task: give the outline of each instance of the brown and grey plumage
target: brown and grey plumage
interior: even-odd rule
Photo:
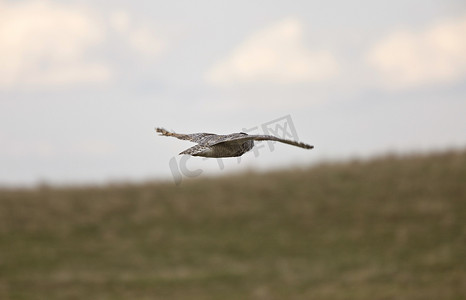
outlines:
[[[249,135],[245,133],[236,133],[225,135],[219,135],[208,133],[180,134],[168,131],[162,128],[155,128],[162,136],[171,136],[183,140],[189,140],[198,144],[183,151],[179,154],[188,154],[194,156],[198,156],[215,158],[228,157],[235,157],[240,156],[249,151],[254,147],[254,141],[266,141],[264,140],[276,141],[303,148],[308,149],[312,149],[314,146],[303,143],[290,140],[284,139],[269,135]]]

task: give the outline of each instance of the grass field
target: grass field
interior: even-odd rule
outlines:
[[[248,173],[233,176],[185,181],[177,187],[172,183],[154,183],[78,188],[59,188],[45,187],[26,190],[0,189],[0,299],[372,299],[466,299],[466,152],[449,152],[421,156],[385,157],[363,162],[352,162],[322,165],[307,169],[260,174]]]

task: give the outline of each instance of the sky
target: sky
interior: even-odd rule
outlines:
[[[106,1],[0,0],[0,186],[26,186],[40,184],[98,184],[123,181],[168,180],[178,184],[187,177],[212,176],[234,172],[308,166],[324,161],[366,158],[389,153],[412,153],[466,148],[466,4],[463,0],[321,1],[242,1]],[[182,158],[178,153],[193,145],[189,142],[158,136],[153,128],[160,127],[182,133],[205,132],[224,134],[243,131],[261,134],[268,125],[293,138],[314,145],[316,149],[306,150],[283,144],[258,144],[258,148],[239,159]]]

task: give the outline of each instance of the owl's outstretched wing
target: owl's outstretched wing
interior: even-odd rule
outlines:
[[[169,136],[177,138],[182,140],[186,140],[201,144],[203,144],[203,141],[207,138],[205,137],[210,137],[217,136],[217,135],[209,133],[204,133],[184,134],[179,134],[174,132],[170,132],[166,130],[163,128],[156,128],[155,130],[163,136]]]
[[[269,135],[249,135],[242,133],[240,134],[233,134],[226,140],[220,141],[219,143],[223,142],[228,143],[242,143],[249,140],[260,141],[265,141],[269,140],[272,141],[276,141],[287,144],[299,147],[306,149],[312,149],[315,147],[314,146],[304,143],[281,138]]]
[[[308,149],[313,149],[314,146],[300,142],[284,139],[269,135],[249,135],[245,133],[235,133],[227,135],[218,135],[210,133],[179,134],[178,133],[170,132],[162,128],[156,128],[156,131],[160,133],[160,135],[165,136],[169,136],[177,138],[183,140],[188,140],[199,144],[203,146],[211,146],[216,145],[222,143],[234,143],[232,144],[241,143],[251,140],[258,141],[276,141],[303,148]]]
[[[177,138],[183,140],[188,140],[204,146],[210,146],[225,142],[228,142],[247,135],[248,134],[242,133],[236,133],[225,135],[220,135],[209,133],[181,134],[170,132],[162,128],[156,128],[156,131],[160,133],[160,135],[165,136],[169,136]]]

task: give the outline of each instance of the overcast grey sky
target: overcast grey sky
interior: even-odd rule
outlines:
[[[323,160],[370,156],[391,152],[426,151],[466,147],[466,3],[462,1],[362,1],[42,1],[0,1],[0,185],[38,183],[99,183],[116,180],[172,179],[171,158],[192,145],[188,142],[156,136],[153,127],[160,126],[180,132],[203,132],[230,133],[252,128],[290,114],[300,140],[317,146],[313,151],[277,144],[272,153],[264,145],[258,152],[245,154],[239,164],[236,159],[225,159],[223,169],[213,160],[193,158],[188,161],[190,170],[202,170],[205,176],[233,171],[310,165]]]

